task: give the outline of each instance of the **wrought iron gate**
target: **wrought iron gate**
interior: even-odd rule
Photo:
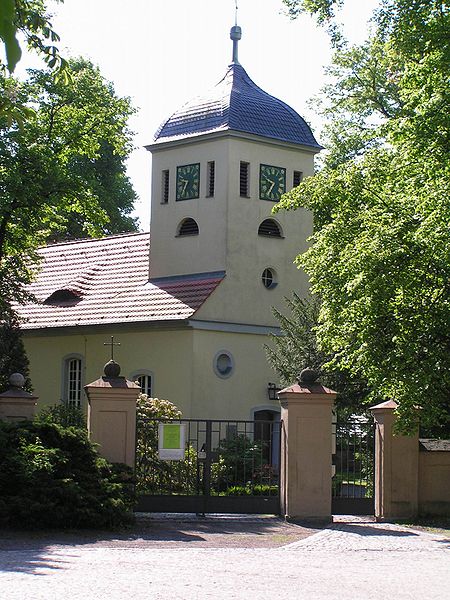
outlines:
[[[136,487],[139,499],[136,510],[154,512],[235,513],[256,513],[279,514],[280,421],[240,421],[183,419],[175,421],[165,421],[149,419],[141,422],[137,434],[136,471]],[[186,440],[183,460],[160,460],[158,452],[158,427],[159,423],[180,423],[185,425]]]
[[[333,459],[332,496],[332,514],[366,515],[374,514],[374,425],[373,420],[365,417],[354,417],[350,420],[336,423]]]

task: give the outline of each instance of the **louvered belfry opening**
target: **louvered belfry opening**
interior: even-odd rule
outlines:
[[[248,162],[240,161],[240,197],[249,197],[249,168],[250,166]]]
[[[258,235],[265,236],[276,237],[281,238],[282,236],[280,228],[278,224],[275,220],[271,219],[265,219],[260,225],[258,231]]]
[[[163,170],[162,173],[162,196],[161,201],[163,204],[167,204],[169,200],[169,170]]]
[[[198,225],[195,220],[191,218],[186,218],[181,224],[178,232],[178,236],[190,236],[199,234],[199,229]]]
[[[214,197],[215,191],[215,162],[210,160],[207,164],[207,197]]]
[[[300,171],[294,171],[293,174],[293,187],[297,187],[301,182],[303,178],[303,173]]]

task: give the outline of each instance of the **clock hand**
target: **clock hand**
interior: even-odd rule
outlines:
[[[275,184],[275,181],[274,181],[270,179],[266,176],[264,174],[264,177],[266,180],[267,181],[271,184],[271,187],[269,192],[270,194],[270,192],[273,188]]]
[[[275,182],[273,180],[271,183],[270,189],[269,187],[268,194],[270,194],[271,193],[274,186],[275,186]]]
[[[189,182],[190,181],[186,179],[182,179],[183,183],[184,181],[183,191],[182,189],[182,194],[184,194],[186,189]]]

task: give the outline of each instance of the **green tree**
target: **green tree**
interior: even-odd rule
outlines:
[[[67,67],[67,63],[60,55],[54,43],[60,40],[59,36],[53,29],[46,7],[46,3],[42,0],[0,0],[0,38],[3,42],[6,56],[6,66],[9,72],[13,73],[22,53],[17,36],[19,32],[25,39],[27,46],[41,55],[50,68],[55,68],[61,71]],[[0,69],[4,70],[5,65],[0,61]],[[53,0],[62,4],[64,0]]]
[[[0,524],[10,527],[33,528],[111,528],[126,525],[133,521],[132,509],[135,503],[133,473],[130,467],[120,464],[111,464],[99,456],[94,444],[89,440],[86,429],[71,426],[67,427],[47,421],[23,421],[16,423],[0,422]]]
[[[29,377],[29,362],[25,350],[18,321],[12,315],[0,325],[0,394],[9,388],[9,379],[10,375],[17,372],[22,374],[25,378],[25,383],[24,387],[27,391],[31,391],[31,383]]]
[[[188,446],[185,455],[185,460],[172,462],[161,460],[158,453],[158,428],[159,420],[176,421],[182,418],[182,412],[170,401],[156,398],[150,398],[145,394],[140,394],[137,402],[136,425],[136,488],[138,493],[174,493],[186,488],[194,479],[197,467],[197,454]]]
[[[297,379],[301,370],[306,367],[311,367],[319,373],[319,380],[325,385],[338,392],[336,403],[337,409],[341,418],[346,415],[363,412],[368,399],[369,391],[366,382],[351,375],[349,371],[345,371],[332,363],[333,355],[324,351],[319,348],[316,331],[319,325],[320,303],[316,297],[309,299],[302,299],[294,292],[291,298],[285,298],[290,314],[286,315],[274,308],[274,314],[280,324],[282,331],[281,335],[272,335],[272,345],[265,345],[268,361],[277,372],[282,385],[289,385]]]
[[[320,347],[333,355],[332,364],[368,381],[374,402],[392,398],[399,403],[400,426],[407,430],[415,429],[419,421],[426,427],[449,424],[450,372],[450,249],[449,240],[450,206],[448,200],[450,189],[450,109],[448,79],[450,59],[450,18],[448,2],[436,0],[383,0],[374,18],[374,32],[366,44],[358,48],[338,47],[334,61],[335,91],[326,98],[327,115],[337,114],[329,129],[330,152],[318,174],[306,180],[280,203],[276,210],[308,207],[314,212],[315,226],[312,247],[297,259],[310,276],[312,291],[322,299],[322,305],[317,333]],[[315,12],[302,1],[290,4]],[[317,6],[336,4],[318,0]]]
[[[67,83],[71,80],[70,68],[67,61],[61,56],[55,43],[59,42],[60,38],[53,29],[44,0],[0,0],[0,39],[3,43],[5,52],[6,64],[0,58],[0,74],[3,78],[7,72],[12,75],[22,55],[22,51],[16,35],[20,34],[25,41],[28,48],[38,54],[52,71],[56,80],[60,80]],[[13,86],[6,86],[0,98],[0,117],[5,117],[10,126],[14,121],[20,125],[33,114],[33,109],[17,100]],[[53,0],[61,3],[65,0]]]
[[[135,194],[125,173],[125,161],[131,150],[131,133],[127,127],[127,120],[134,111],[128,98],[121,98],[116,95],[112,84],[104,80],[97,67],[82,59],[70,61],[73,77],[69,84],[54,79],[49,71],[35,70],[30,72],[29,78],[24,84],[8,78],[0,78],[0,86],[3,90],[12,90],[19,102],[35,109],[23,125],[9,124],[6,117],[0,117],[0,288],[4,312],[12,302],[26,300],[22,287],[33,277],[32,265],[36,263],[36,248],[48,241],[82,236],[97,236],[137,229],[136,223],[130,216]]]

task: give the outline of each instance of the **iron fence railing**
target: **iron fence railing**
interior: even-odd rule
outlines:
[[[137,433],[136,470],[137,494],[180,496],[277,496],[279,483],[280,441],[280,421],[266,421],[208,420],[184,419],[173,421],[166,421],[158,419],[139,419]],[[159,423],[182,423],[185,428],[185,439],[184,458],[180,460],[161,460],[158,453],[158,429]]]
[[[336,498],[373,498],[374,488],[374,424],[372,420],[362,417],[356,417],[336,424],[335,452],[333,458],[332,496]]]

